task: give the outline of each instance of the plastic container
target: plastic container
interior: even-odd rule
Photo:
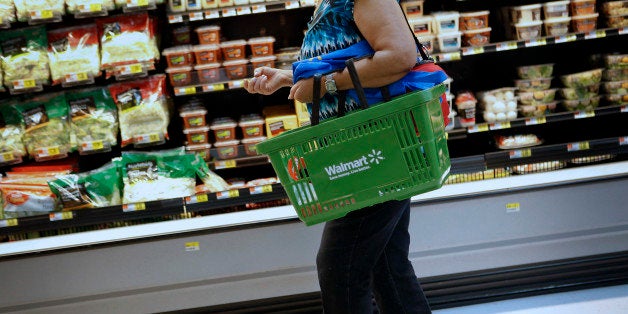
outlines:
[[[607,16],[606,20],[607,22],[607,27],[616,28],[628,27],[628,13],[625,13],[627,14],[612,16]]]
[[[172,38],[174,45],[189,45],[191,42],[191,30],[189,26],[187,25],[181,25],[183,26],[174,27],[172,30]]]
[[[434,51],[434,48],[436,45],[435,41],[437,37],[431,34],[423,34],[425,35],[417,36],[417,37],[421,44],[425,47],[427,51],[431,53]]]
[[[459,50],[461,46],[461,37],[462,33],[460,32],[453,33],[439,34],[437,36],[438,47],[440,52],[449,52]]]
[[[279,51],[275,54],[277,57],[277,62],[292,62],[297,61],[300,55],[300,48],[298,47],[285,47],[287,48],[282,48],[278,50]]]
[[[213,143],[217,154],[217,158],[222,160],[229,159],[238,158],[238,144],[241,142],[238,140],[233,140],[229,141],[225,141]]]
[[[569,33],[569,26],[571,21],[571,17],[563,17],[561,18],[555,18],[544,20],[544,24],[546,35],[551,36],[561,36]]]
[[[628,54],[608,54],[604,55],[604,62],[607,68],[611,69],[616,68],[628,68]]]
[[[612,105],[624,105],[628,104],[628,94],[606,94],[605,97],[609,104]]]
[[[549,89],[551,85],[552,77],[548,78],[542,78],[526,80],[515,80],[515,85],[519,90],[524,91],[536,91],[545,90]]]
[[[533,22],[522,22],[515,25],[516,35],[516,39],[521,40],[526,40],[533,39],[541,37],[542,33],[542,27],[543,23],[540,21],[535,21]]]
[[[203,127],[184,129],[183,132],[186,136],[188,146],[189,145],[193,145],[204,144],[208,143],[209,134],[209,130],[210,128],[206,126]]]
[[[604,2],[602,5],[602,10],[605,15],[610,16],[620,16],[628,14],[628,0],[624,0],[620,1],[612,1]]]
[[[598,107],[600,100],[601,96],[595,96],[587,99],[571,100],[564,100],[561,102],[564,108],[569,111],[591,111]]]
[[[233,0],[235,6],[236,5],[244,5],[249,4],[249,0]]]
[[[255,114],[248,115],[242,116],[238,124],[241,129],[244,138],[254,138],[262,136],[264,131],[264,120],[259,114]]]
[[[612,81],[603,83],[604,89],[608,94],[627,94],[628,92],[628,80],[623,80],[625,81]]]
[[[211,159],[210,148],[211,150],[211,144],[207,143],[203,144],[193,145],[188,145],[184,147],[187,152],[199,154],[203,160],[208,161]]]
[[[219,61],[220,49],[219,45],[211,44],[209,45],[198,45],[193,47],[192,50],[195,56],[196,62],[199,64],[204,64],[215,63]]]
[[[193,78],[192,66],[185,66],[183,67],[170,67],[165,69],[165,71],[168,75],[170,82],[173,86],[183,86],[192,84]]]
[[[602,76],[605,81],[613,81],[628,80],[628,68],[624,68],[626,69],[605,69]]]
[[[234,0],[219,0],[218,5],[220,7],[224,7],[233,6],[234,4]]]
[[[555,112],[557,105],[558,101],[554,101],[546,103],[537,103],[530,105],[523,105],[519,107],[519,111],[520,111],[522,116],[527,117],[541,117],[551,113]]]
[[[187,0],[187,7],[186,5],[187,11],[194,11],[201,10],[202,8],[202,0]]]
[[[547,19],[569,17],[569,5],[570,1],[569,0],[565,1],[556,1],[548,2],[543,4],[543,10],[545,19]]]
[[[592,13],[594,14],[574,16],[571,18],[572,30],[575,32],[589,32],[595,30],[597,26],[597,20],[599,13]]]
[[[221,63],[210,63],[208,64],[203,64],[195,66],[194,69],[197,73],[198,78],[200,83],[211,83],[215,82],[219,79],[220,75],[220,71]]]
[[[182,12],[186,11],[187,7],[187,0],[168,0],[168,7],[171,12]]]
[[[221,29],[220,26],[212,25],[207,26],[203,26],[195,29],[198,36],[199,42],[201,45],[212,44],[220,44],[220,33]]]
[[[223,66],[225,70],[227,77],[232,80],[245,78],[248,74],[248,70],[247,66],[249,61],[245,59],[243,60],[237,60],[227,61],[223,62]]]
[[[431,16],[419,16],[417,17],[409,18],[408,21],[409,24],[416,36],[421,36],[425,35],[430,34],[432,33],[432,29],[433,19]]]
[[[530,79],[547,78],[552,77],[553,71],[554,63],[549,63],[545,64],[542,64],[525,66],[521,66],[517,67],[517,71],[520,79]]]
[[[194,64],[194,54],[190,45],[185,45],[183,46],[177,46],[164,49],[162,53],[166,59],[169,67],[173,67],[190,66]]]
[[[490,11],[486,10],[484,11],[480,11],[460,13],[460,19],[459,24],[460,30],[473,30],[484,29],[489,27],[489,15]]]
[[[541,10],[542,4],[530,4],[532,5],[517,6],[511,7],[510,10],[511,20],[513,24],[528,22],[537,22],[542,20]]]
[[[203,9],[208,9],[217,8],[218,6],[219,1],[217,0],[201,0],[201,4]]]
[[[401,6],[403,10],[403,11],[407,18],[413,17],[422,16],[424,12],[423,8],[424,2],[424,0],[420,0],[416,1],[417,0],[413,1],[407,1],[401,2]]]
[[[245,58],[245,49],[247,42],[244,40],[232,40],[234,41],[229,41],[221,43],[220,47],[222,51],[222,55],[225,61],[229,61],[234,60],[241,59]]]
[[[555,96],[558,89],[545,89],[547,90],[531,91],[521,92],[518,94],[519,100],[523,105],[534,105],[553,102],[555,100]]]
[[[274,68],[275,66],[275,62],[278,58],[276,56],[270,55],[271,56],[258,57],[250,59],[251,65],[252,63],[253,68],[256,68],[264,66]]]
[[[468,30],[462,31],[462,46],[482,46],[488,44],[490,41],[490,37],[491,29],[489,26],[488,28],[480,29]]]
[[[602,77],[603,71],[602,67],[597,69],[580,72],[564,75],[560,77],[562,82],[565,87],[571,88],[575,88],[586,87],[600,83]]]
[[[453,33],[459,33],[459,23],[460,13],[452,11],[450,12],[436,12],[432,14],[433,18],[433,26],[434,32],[438,34]]]
[[[207,126],[206,119],[207,110],[202,108],[192,108],[186,109],[180,111],[179,115],[183,120],[185,130],[186,129],[203,127]]]
[[[599,94],[600,83],[592,85],[586,87],[572,88],[561,88],[560,93],[563,98],[567,100],[572,100],[585,99],[593,97]]]
[[[236,139],[236,132],[235,127],[236,129],[237,123],[233,119],[229,118],[218,118],[213,120],[209,128],[213,131],[216,142],[229,141]]]
[[[262,137],[246,138],[241,140],[242,145],[243,144],[245,152],[247,156],[254,156],[258,155],[258,153],[256,145],[262,142],[267,138],[263,136]]]
[[[273,37],[255,37],[257,38],[252,38],[247,41],[247,44],[250,46],[253,57],[259,57],[273,55],[274,51],[273,46],[274,46],[275,38]]]
[[[596,12],[596,0],[571,0],[570,7],[571,15],[573,16],[588,15],[592,14]]]

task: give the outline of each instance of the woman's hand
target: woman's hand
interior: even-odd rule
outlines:
[[[254,70],[254,78],[244,80],[244,88],[250,93],[258,93],[264,95],[269,95],[275,92],[280,88],[290,86],[292,83],[292,71],[288,70],[284,70],[267,67],[261,67]]]
[[[292,86],[288,99],[294,99],[300,102],[305,103],[311,103],[313,100],[313,85],[314,79],[310,78],[308,79],[304,79],[300,80]],[[321,97],[325,94],[326,90],[325,89],[324,84],[321,83],[321,91],[319,97]],[[321,81],[325,80],[323,78]]]

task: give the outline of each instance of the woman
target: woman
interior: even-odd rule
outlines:
[[[317,269],[325,313],[370,313],[374,311],[372,299],[374,294],[378,309],[384,313],[431,313],[430,309],[408,257],[410,237],[408,231],[410,208],[410,200],[387,202],[349,213],[346,217],[326,222],[317,258]],[[301,61],[344,49],[365,40],[372,48],[375,54],[354,63],[363,88],[376,88],[388,85],[406,76],[417,63],[417,49],[412,33],[396,0],[319,0],[301,48]],[[244,83],[245,89],[251,93],[269,95],[283,87],[291,87],[289,97],[305,103],[313,102],[313,78],[306,78],[293,82],[293,71],[263,67],[254,70],[254,77]],[[353,88],[349,73],[345,69],[323,76],[321,82],[321,118],[334,115],[337,110],[338,91],[349,90]],[[356,102],[353,98],[347,96],[348,110],[352,110]]]

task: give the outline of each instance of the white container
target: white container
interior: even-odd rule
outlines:
[[[542,27],[543,23],[540,21],[536,21],[532,22],[524,22],[515,24],[516,35],[518,40],[527,40],[536,38],[541,37],[542,33]]]
[[[414,31],[415,35],[420,36],[428,34],[432,34],[432,23],[433,19],[432,16],[426,15],[428,16],[422,16],[410,18],[409,17],[408,22],[413,31]]]
[[[188,11],[192,11],[201,10],[202,8],[202,0],[187,0],[187,9]]]
[[[168,3],[168,7],[171,12],[183,12],[187,10],[187,0],[169,0]]]
[[[561,36],[567,34],[569,31],[569,27],[571,19],[570,17],[564,17],[560,18],[555,18],[544,20],[544,24],[546,35],[551,36]]]
[[[424,1],[423,0],[419,0],[417,1],[405,1],[401,2],[401,5],[404,12],[407,18],[421,16],[423,15],[423,5]]]
[[[244,5],[249,4],[249,0],[234,0],[234,5]]]
[[[217,8],[218,6],[219,0],[201,0],[202,8],[204,9],[208,9]]]
[[[533,4],[531,5],[519,6],[511,7],[510,11],[511,15],[511,20],[513,24],[516,24],[524,22],[532,22],[541,21],[541,10],[542,4]]]
[[[235,5],[233,0],[219,0],[218,5],[220,7],[226,7]]]
[[[545,19],[561,18],[569,16],[569,6],[570,0],[564,1],[556,1],[544,3],[543,6],[544,15]]]
[[[434,33],[438,34],[451,33],[457,33],[459,30],[459,21],[460,13],[452,11],[450,12],[436,12],[432,14],[433,18],[433,29]]]
[[[437,36],[438,48],[440,52],[448,52],[460,50],[461,44],[461,38],[462,32],[455,32],[451,33],[438,34]]]
[[[436,36],[431,34],[422,34],[424,35],[417,36],[417,38],[421,44],[425,47],[427,51],[431,53],[434,51],[436,43],[435,42]]]

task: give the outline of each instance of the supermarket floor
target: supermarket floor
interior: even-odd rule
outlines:
[[[435,310],[433,314],[551,314],[624,314],[628,313],[628,285],[617,285],[608,287],[549,294],[515,299],[472,305],[439,310]]]

